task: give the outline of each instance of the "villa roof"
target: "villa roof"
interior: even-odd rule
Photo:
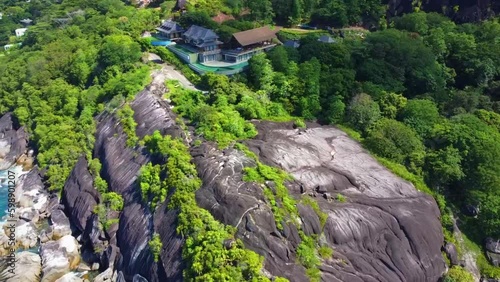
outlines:
[[[158,28],[156,29],[162,32],[170,34],[170,33],[175,32],[183,32],[184,30],[177,22],[169,20],[163,22],[161,26]]]
[[[218,39],[218,38],[217,34],[213,31],[196,25],[192,25],[183,35],[191,40],[201,40],[205,41],[210,40],[214,40]]]
[[[332,38],[330,36],[324,35],[322,36],[317,40],[324,43],[336,43],[336,41]]]
[[[250,45],[275,38],[276,38],[276,30],[271,30],[268,26],[264,26],[264,27],[257,28],[245,31],[240,32],[233,34],[233,36],[241,46],[246,46]]]
[[[300,42],[297,40],[286,40],[283,45],[287,47],[297,48],[300,47]]]

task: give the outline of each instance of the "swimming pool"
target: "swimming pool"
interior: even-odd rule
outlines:
[[[152,46],[167,46],[171,44],[172,42],[168,40],[163,40],[165,41],[153,41],[151,42]]]

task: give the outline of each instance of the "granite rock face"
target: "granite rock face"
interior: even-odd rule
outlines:
[[[182,269],[178,267],[181,263],[180,250],[182,244],[175,231],[176,211],[162,213],[158,211],[154,217],[141,199],[141,193],[136,180],[140,173],[141,167],[151,160],[148,153],[140,147],[131,148],[126,145],[126,136],[116,116],[111,114],[107,114],[100,117],[97,129],[94,156],[100,159],[103,168],[101,175],[108,183],[110,191],[122,194],[124,201],[124,208],[119,217],[119,224],[113,232],[107,232],[110,239],[110,247],[116,247],[113,259],[107,258],[106,265],[113,265],[121,274],[126,281],[131,281],[136,273],[151,282],[162,281],[176,281],[182,277]],[[136,134],[140,138],[150,134],[157,130],[164,134],[180,137],[182,132],[180,128],[175,122],[175,116],[170,110],[170,106],[164,102],[161,96],[166,90],[164,84],[165,74],[163,69],[152,73],[153,81],[145,90],[138,94],[130,105],[134,112],[134,119],[137,123]],[[155,263],[149,248],[148,243],[152,235],[152,230],[160,234],[164,247],[160,256],[160,262]],[[170,264],[177,266],[172,268]],[[119,254],[115,253],[119,249]]]
[[[87,222],[95,206],[101,201],[100,196],[96,189],[93,186],[93,179],[88,169],[88,163],[85,157],[81,156],[74,167],[64,186],[62,194],[61,201],[65,208],[65,212],[67,213],[72,224],[78,233],[81,234],[86,228]]]
[[[298,228],[294,223],[281,222],[282,228],[278,229],[271,209],[263,193],[263,185],[242,181],[244,167],[254,166],[256,162],[240,151],[232,148],[221,150],[208,141],[190,150],[203,185],[195,194],[198,205],[208,210],[220,222],[237,227],[236,237],[243,241],[246,247],[264,256],[264,272],[268,277],[284,276],[291,281],[309,281],[305,268],[297,263],[296,247],[300,244],[299,228],[307,235],[318,235],[321,242],[334,250],[334,256],[323,260],[320,269],[323,281],[410,281],[421,282],[438,281],[446,269],[441,253],[443,239],[437,205],[431,197],[419,192],[409,183],[395,176],[381,165],[358,144],[337,128],[311,125],[307,130],[294,129],[291,123],[256,122],[260,134],[255,139],[244,142],[265,164],[280,167],[295,178],[285,183],[291,196],[299,202],[307,194],[328,217],[324,226],[315,210],[307,204],[298,203]],[[63,199],[66,212],[76,230],[82,234],[81,242],[92,242],[82,247],[88,252],[106,240],[102,253],[92,261],[99,263],[102,272],[99,278],[120,281],[182,281],[182,272],[185,266],[182,260],[183,238],[176,233],[178,211],[167,209],[169,199],[160,205],[153,214],[142,200],[137,180],[142,166],[153,159],[144,148],[126,146],[126,136],[115,114],[105,113],[98,118],[94,156],[102,162],[102,177],[108,182],[110,191],[121,194],[124,199],[124,209],[119,215],[119,224],[104,233],[99,230],[97,215],[91,214],[88,207],[100,202],[99,195],[93,195],[92,179],[84,159],[78,162],[66,184]],[[163,85],[164,69],[153,73],[153,83],[140,93],[131,104],[137,124],[136,133],[140,138],[157,130],[166,135],[185,137],[175,120],[171,107],[159,97],[165,90]],[[154,262],[148,243],[154,232],[159,235],[163,245],[158,262]],[[346,198],[345,202],[335,200],[338,194]],[[270,182],[266,186],[273,190],[277,184]]]
[[[13,118],[12,113],[8,113],[0,117],[0,170],[4,170],[8,168],[15,163],[18,158],[22,155],[26,153],[28,140],[28,136],[23,126],[16,129]]]
[[[431,197],[419,192],[409,183],[395,176],[381,165],[358,144],[341,131],[332,127],[318,127],[305,130],[293,129],[292,124],[257,123],[260,135],[244,143],[266,164],[280,167],[292,175],[295,180],[286,184],[290,194],[298,201],[304,193],[311,196],[329,216],[322,231],[317,214],[309,207],[302,205],[298,206],[302,229],[307,234],[318,234],[323,232],[322,241],[335,250],[333,258],[322,261],[322,281],[438,281],[446,268],[440,252],[443,239],[437,205]],[[262,190],[258,185],[241,181],[243,166],[252,165],[252,161],[240,152],[230,149],[221,151],[207,143],[191,150],[204,186],[197,192],[197,202],[224,223],[238,227],[237,236],[242,239],[247,247],[266,257],[265,268],[271,275],[281,275],[293,281],[308,281],[304,268],[296,264],[295,248],[300,242],[297,229],[292,225],[284,224],[281,232],[276,228],[270,208],[264,201]],[[343,203],[324,196],[342,194],[348,200]]]

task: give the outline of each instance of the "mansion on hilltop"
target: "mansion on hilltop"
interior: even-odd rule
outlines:
[[[159,36],[172,42],[165,47],[173,52],[182,60],[189,65],[192,69],[201,74],[208,72],[213,72],[230,75],[243,71],[248,64],[248,60],[253,56],[261,52],[266,51],[276,46],[277,38],[276,34],[278,30],[273,30],[266,26],[240,32],[234,33],[230,41],[225,44],[219,40],[219,36],[212,30],[197,25],[193,25],[186,30],[177,23],[167,19],[157,30]]]

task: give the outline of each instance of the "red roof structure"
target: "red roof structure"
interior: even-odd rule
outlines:
[[[244,47],[250,45],[270,40],[274,38],[276,38],[276,34],[278,30],[271,30],[268,26],[264,26],[264,27],[257,28],[236,33],[233,34],[233,36],[240,45]]]

